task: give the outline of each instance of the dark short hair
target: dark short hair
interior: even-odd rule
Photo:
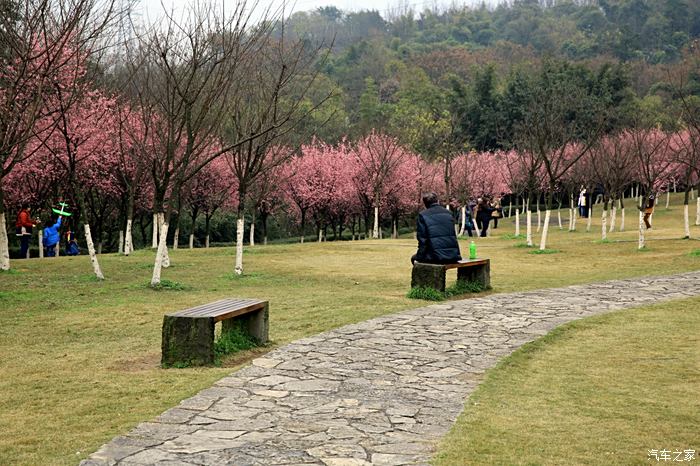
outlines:
[[[433,205],[438,203],[438,197],[436,193],[434,192],[423,193],[422,199],[425,206],[425,207],[429,207]]]
[[[27,202],[23,203],[22,202],[21,207],[23,209],[28,209],[30,207],[29,203],[25,203]]]

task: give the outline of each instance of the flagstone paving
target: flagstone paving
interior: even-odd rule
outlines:
[[[324,464],[334,466],[428,464],[439,439],[449,430],[484,373],[501,358],[563,323],[613,310],[700,295],[700,271],[678,275],[624,280],[517,293],[499,294],[428,306],[344,327],[292,343],[271,352],[162,414],[153,421],[142,423],[126,435],[114,439],[80,464],[85,465],[293,465]]]

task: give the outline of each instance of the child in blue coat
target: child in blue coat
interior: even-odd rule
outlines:
[[[46,227],[43,232],[43,243],[45,250],[45,257],[55,257],[55,248],[58,243],[60,239],[60,234],[58,231],[61,225],[62,221],[62,217],[60,215],[57,220],[52,227]]]

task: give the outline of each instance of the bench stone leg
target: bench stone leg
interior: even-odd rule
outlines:
[[[214,341],[215,323],[213,319],[209,317],[196,318],[171,316],[166,315],[163,322],[162,335],[162,362],[163,366],[183,365],[187,366],[208,365],[214,363]]]
[[[241,328],[242,330],[255,339],[258,344],[264,344],[268,342],[269,338],[269,305],[258,311],[222,321],[222,333],[228,332],[229,330]]]
[[[430,264],[425,264],[416,262],[413,266],[411,285],[412,288],[419,287],[429,287],[444,292],[446,284],[446,270],[442,265]]]
[[[490,260],[485,264],[476,266],[464,267],[458,269],[457,274],[457,280],[459,281],[476,282],[482,285],[483,289],[490,289]]]

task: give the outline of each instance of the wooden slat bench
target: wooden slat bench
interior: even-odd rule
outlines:
[[[415,262],[413,266],[411,287],[429,287],[444,292],[446,285],[446,271],[450,269],[457,269],[457,280],[461,281],[476,282],[482,285],[484,289],[490,288],[490,259],[465,259],[456,263],[448,264],[430,264]]]
[[[162,330],[162,362],[163,366],[184,365],[191,366],[213,364],[215,355],[214,348],[215,326],[216,322],[222,322],[222,334],[238,326],[245,331],[259,343],[262,344],[268,342],[269,322],[269,309],[268,302],[254,299],[224,299],[212,303],[165,315]]]

